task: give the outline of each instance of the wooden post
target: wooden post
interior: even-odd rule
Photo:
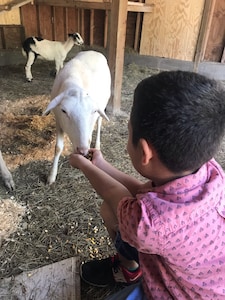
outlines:
[[[124,55],[125,42],[126,34],[127,12],[127,8],[128,2],[123,0],[124,1],[118,0],[112,0],[111,8],[109,38],[108,42],[109,48],[109,53],[108,58],[111,71],[112,79],[112,95],[108,107],[114,113],[120,112],[121,101],[122,79],[123,75]]]
[[[109,11],[107,10],[105,10],[105,14],[104,27],[104,48],[107,48],[108,40],[108,29],[109,15]]]
[[[225,48],[224,46],[223,53],[221,59],[221,63],[225,63]]]
[[[194,59],[194,63],[193,70],[194,72],[198,72],[199,63],[200,63],[204,56],[205,51],[210,29],[212,18],[216,0],[206,0],[202,17],[201,25],[199,33],[198,41],[197,42],[196,51]]]

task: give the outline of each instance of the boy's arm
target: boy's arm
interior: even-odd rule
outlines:
[[[103,171],[112,177],[117,181],[118,181],[128,189],[133,196],[135,196],[143,184],[144,183],[134,177],[126,174],[127,173],[122,172],[113,166],[103,158],[102,154],[100,150],[92,149],[91,148],[91,152],[93,153],[93,158],[92,163],[102,170]]]
[[[114,214],[117,215],[117,207],[120,200],[125,196],[133,196],[126,187],[115,179],[109,175],[104,171],[95,166],[94,164],[84,157],[78,154],[72,154],[70,157],[70,164],[74,167],[80,169],[87,178],[100,197],[110,205]]]

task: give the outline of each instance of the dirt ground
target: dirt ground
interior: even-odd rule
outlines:
[[[101,201],[81,172],[70,167],[68,163],[68,158],[71,148],[70,142],[66,138],[64,151],[60,161],[59,170],[56,183],[52,186],[46,185],[46,179],[52,162],[55,140],[55,123],[52,114],[43,118],[42,113],[50,100],[50,93],[54,78],[50,74],[55,65],[48,62],[38,62],[32,68],[34,79],[31,83],[25,82],[24,65],[17,65],[0,67],[0,84],[1,88],[0,103],[0,145],[5,160],[13,175],[16,186],[15,192],[8,192],[0,179],[0,199],[11,198],[26,207],[26,213],[17,231],[4,241],[0,249],[0,274],[1,278],[7,277],[70,257],[77,255],[84,261],[89,259],[106,257],[115,251],[99,216],[99,208]],[[133,90],[140,80],[158,71],[132,64],[125,67],[124,71],[122,92],[121,113],[115,116],[109,114],[110,122],[103,121],[102,132],[102,151],[106,158],[117,167],[126,172],[137,175],[131,165],[126,152],[127,130],[127,123],[132,101]],[[101,292],[97,289],[93,291],[82,283],[82,299],[103,299],[110,291]],[[217,156],[223,167],[225,167],[225,157],[222,146]]]

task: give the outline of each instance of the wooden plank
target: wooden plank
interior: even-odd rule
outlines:
[[[212,16],[211,25],[209,29],[209,31],[203,59],[209,61],[211,61],[220,62],[224,47],[225,39],[225,0],[216,0]]]
[[[139,12],[138,11],[137,16],[135,30],[134,45],[134,50],[137,51],[138,51],[140,38],[141,30],[141,24],[143,17],[142,19],[143,14]],[[143,3],[143,0],[139,0],[139,2]]]
[[[83,35],[85,40],[87,44],[90,44],[90,39],[89,41],[90,37],[90,10],[84,9],[83,12],[84,10],[83,17],[83,23],[84,31],[84,35]],[[96,15],[96,12],[95,13]]]
[[[138,51],[139,47],[140,36],[141,30],[141,25],[142,17],[141,13],[138,13],[137,18],[137,20],[135,30],[134,48],[135,51]]]
[[[68,10],[70,10],[66,7],[64,10],[64,16],[65,20],[64,24],[65,24],[64,28],[64,32],[65,40],[67,38],[68,34]]]
[[[53,25],[52,20],[53,14],[51,6],[41,5],[39,6],[38,7],[38,18],[39,30],[39,34],[42,38],[50,40],[54,40],[53,29]]]
[[[81,29],[81,11],[82,10],[78,9],[78,31],[82,36]],[[84,36],[81,37],[84,39]]]
[[[122,78],[123,74],[124,56],[124,52],[126,32],[127,12],[127,1],[114,0],[112,3],[110,21],[109,47],[109,54],[108,56],[112,79],[112,96],[109,103],[108,108],[112,110],[114,114],[120,111],[121,103]]]
[[[80,32],[82,37],[86,36],[85,35],[85,29],[84,14],[84,9],[80,9],[80,29],[81,27]]]
[[[55,21],[55,7],[51,7],[51,19],[52,23],[51,21],[52,25],[52,36],[51,40],[55,40],[57,39],[56,37],[55,24],[54,19]]]
[[[90,46],[93,46],[94,40],[94,11],[92,8],[90,11]]]
[[[207,40],[209,35],[210,26],[211,26],[212,17],[215,5],[215,1],[217,0],[206,0],[205,3],[203,12],[202,16],[201,25],[199,32],[199,35],[196,47],[196,51],[194,59],[194,64],[193,71],[196,72],[198,71],[198,67],[201,60],[203,59],[206,47]]]
[[[21,46],[24,39],[25,39],[24,30],[23,26],[19,25],[7,25],[3,26],[0,26],[1,27],[3,28],[4,44],[4,48],[7,49],[21,49]]]
[[[107,48],[108,34],[108,29],[109,15],[109,11],[105,11],[104,27],[104,48]]]
[[[6,3],[2,5],[0,5],[0,12],[5,11],[9,11],[13,9],[18,8],[24,5],[29,3],[33,3],[33,0],[12,0],[14,1],[9,1]]]
[[[78,257],[74,257],[58,262],[33,270],[17,275],[17,276],[0,280],[0,295],[5,298],[0,299],[21,299],[44,300],[80,300],[80,282],[79,269],[80,261]]]
[[[193,61],[194,59],[195,52],[202,15],[205,0],[189,0],[185,1],[175,0],[146,0],[145,4],[154,4],[154,8],[152,14],[144,14],[142,29],[140,49],[140,55],[146,55],[178,59]]]
[[[28,4],[22,7],[21,8],[21,22],[24,27],[25,31],[25,35],[26,37],[35,36],[39,35],[39,29],[37,25],[37,6],[35,5]]]
[[[101,10],[95,10],[94,17],[94,22],[93,27],[94,39],[93,41],[94,45],[99,45],[97,46],[103,47],[104,45],[104,30],[105,22],[104,24],[105,18],[105,11]]]
[[[79,31],[79,24],[78,9],[76,8],[69,8],[67,9],[68,25],[68,33],[80,32]]]
[[[128,1],[127,11],[136,12],[147,12],[149,13],[153,11],[154,5],[150,3],[151,4],[146,5],[145,3],[135,2]]]
[[[0,49],[5,49],[5,38],[3,32],[3,28],[4,27],[0,26]]]
[[[6,3],[9,3],[9,0],[1,0],[0,2],[2,10],[0,10],[0,24],[3,25],[13,25],[11,24],[17,25],[21,25],[20,14],[19,8],[16,8],[12,10],[4,10],[4,6],[8,4]]]
[[[54,25],[54,34],[55,40],[64,42],[67,38],[66,36],[65,38],[65,31],[64,33],[65,23],[65,17],[64,10],[66,10],[62,7],[54,7],[54,17],[53,21]]]
[[[134,49],[135,37],[135,32],[137,21],[137,13],[132,12],[128,12],[127,17],[126,35],[125,44],[125,48],[128,49]]]
[[[225,63],[225,47],[224,47],[222,56],[221,61],[221,63]]]

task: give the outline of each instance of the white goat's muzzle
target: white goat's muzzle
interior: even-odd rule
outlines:
[[[88,149],[87,148],[77,147],[76,152],[77,153],[82,155],[85,156],[88,154]]]

